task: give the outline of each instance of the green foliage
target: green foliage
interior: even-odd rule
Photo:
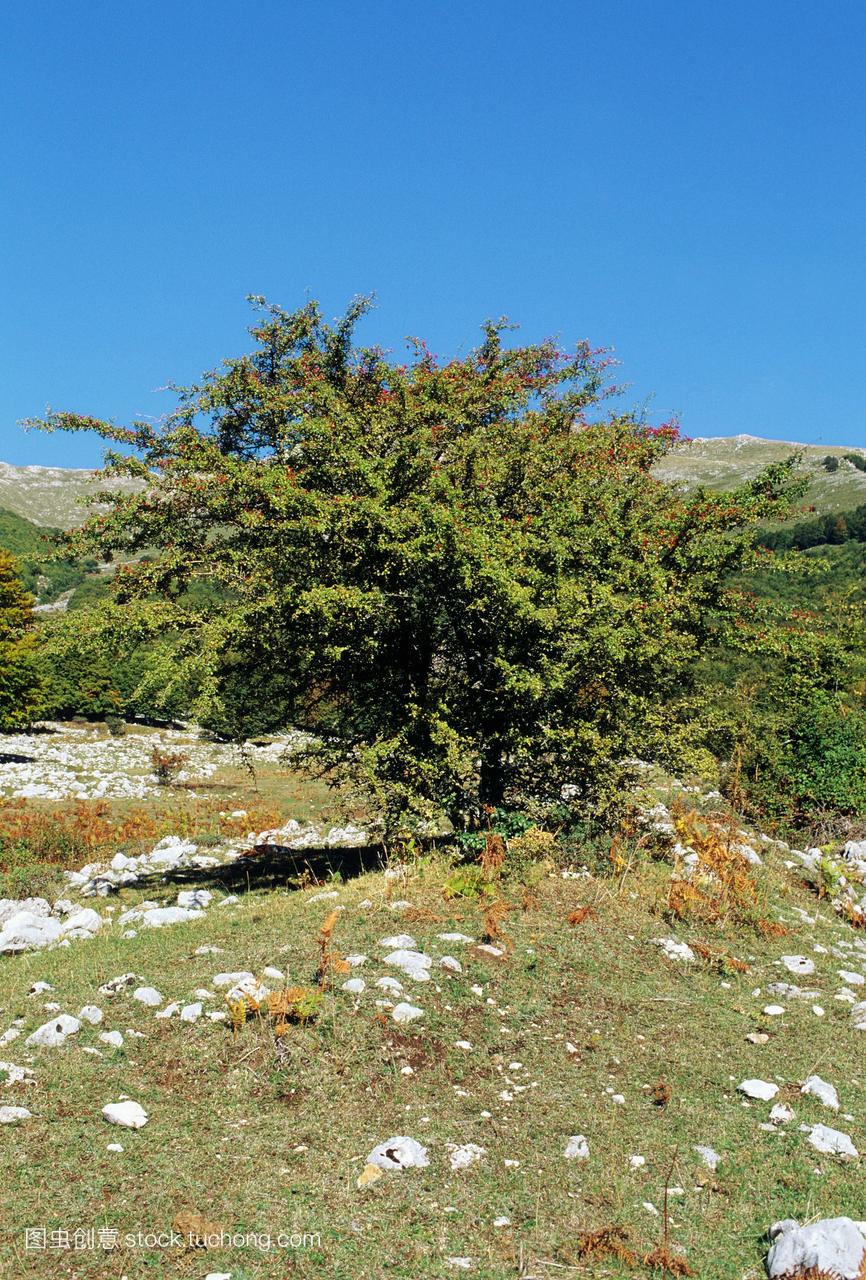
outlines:
[[[68,650],[58,654],[45,645],[46,638],[43,634],[43,645],[39,655],[45,689],[45,713],[49,718],[61,720],[81,717],[97,720],[119,713],[123,700],[108,659],[97,652],[82,650]]]
[[[828,514],[784,528],[761,532],[760,539],[762,545],[774,550],[806,549],[826,544],[836,545],[851,541],[866,543],[866,504],[862,504],[850,512]]]
[[[445,879],[443,887],[444,894],[447,899],[460,898],[474,900],[494,897],[495,891],[489,879],[485,874],[483,869],[478,864],[468,864],[457,868]]]
[[[0,550],[0,732],[28,726],[41,712],[43,701],[43,687],[34,651],[32,597],[26,590],[20,578],[16,562],[7,552]]]
[[[863,813],[861,751],[866,738],[864,694],[866,690],[866,546],[850,542],[844,545],[825,545],[789,554],[765,556],[759,569],[732,582],[732,588],[743,591],[743,609],[751,614],[752,626],[747,632],[730,634],[714,653],[706,655],[697,669],[707,702],[702,741],[719,757],[730,762],[724,773],[724,788],[732,801],[756,817],[797,835],[817,821],[834,830],[839,816]],[[772,636],[772,645],[756,649],[747,638],[756,631]]]
[[[828,812],[853,816],[866,816],[866,711],[850,699],[817,687],[796,692],[775,681],[769,681],[750,705],[748,727],[740,732],[734,756],[734,799],[741,793],[747,809],[793,828],[806,826]]]
[[[652,468],[677,439],[673,425],[653,430],[628,415],[601,416],[608,360],[583,342],[568,354],[551,341],[507,349],[501,323],[486,324],[480,348],[441,365],[419,341],[408,365],[353,345],[353,328],[369,304],[357,301],[334,327],[325,324],[315,303],[291,314],[258,301],[264,314],[252,330],[256,348],[179,393],[179,406],[166,422],[124,428],[65,413],[51,416],[48,429],[94,430],[132,452],[109,455],[109,475],[144,481],[141,492],[101,495],[111,506],[69,539],[71,555],[150,557],[117,568],[113,603],[69,618],[67,626],[119,651],[142,644],[163,697],[192,694],[192,714],[226,733],[296,724],[316,735],[321,767],[364,779],[387,827],[445,810],[458,828],[478,826],[486,807],[550,807],[568,781],[576,807],[602,810],[618,792],[627,756],[668,749],[671,704],[686,722],[695,712],[689,681],[695,658],[736,617],[737,603],[724,582],[751,558],[751,522],[782,516],[795,487],[790,463],[777,465],[735,492],[682,494],[654,479]]]
[[[488,833],[492,832],[501,836],[506,840],[521,835],[533,826],[532,819],[524,813],[497,807],[489,810],[485,815],[485,828],[457,832],[457,845],[467,853],[480,854],[486,845]]]
[[[504,880],[531,888],[552,871],[562,852],[553,833],[534,826],[508,840],[501,873]]]
[[[837,860],[825,854],[818,861],[816,869],[819,889],[823,896],[835,896],[839,890],[840,884],[844,874],[844,870]]]
[[[28,591],[45,603],[55,600],[64,593],[79,586],[96,568],[96,562],[90,559],[85,562],[57,555],[58,530],[43,528],[15,513],[0,508],[0,546],[15,556],[19,564],[19,572]]]

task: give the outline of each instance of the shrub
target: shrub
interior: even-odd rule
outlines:
[[[151,753],[151,760],[157,782],[160,786],[170,786],[176,782],[181,771],[188,762],[188,756],[184,753],[174,753],[166,751],[156,746]]]

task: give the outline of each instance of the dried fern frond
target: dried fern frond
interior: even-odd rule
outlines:
[[[622,1227],[613,1225],[600,1228],[596,1230],[582,1233],[578,1236],[577,1247],[577,1257],[582,1262],[600,1260],[607,1256],[613,1256],[628,1266],[635,1267],[639,1261],[638,1255],[627,1246],[628,1232]]]

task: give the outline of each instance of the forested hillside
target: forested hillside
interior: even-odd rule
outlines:
[[[15,556],[19,564],[22,577],[27,588],[36,598],[39,604],[46,605],[57,601],[60,596],[78,587],[91,575],[97,572],[97,561],[58,557],[57,549],[52,540],[59,530],[39,526],[17,513],[0,507],[0,546]]]

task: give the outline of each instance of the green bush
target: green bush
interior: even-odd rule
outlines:
[[[755,707],[750,733],[737,756],[735,797],[739,789],[756,815],[766,815],[792,828],[807,825],[828,811],[847,816],[866,816],[866,711],[846,699],[820,688],[792,697],[781,689],[775,699],[764,692],[762,704]]]

